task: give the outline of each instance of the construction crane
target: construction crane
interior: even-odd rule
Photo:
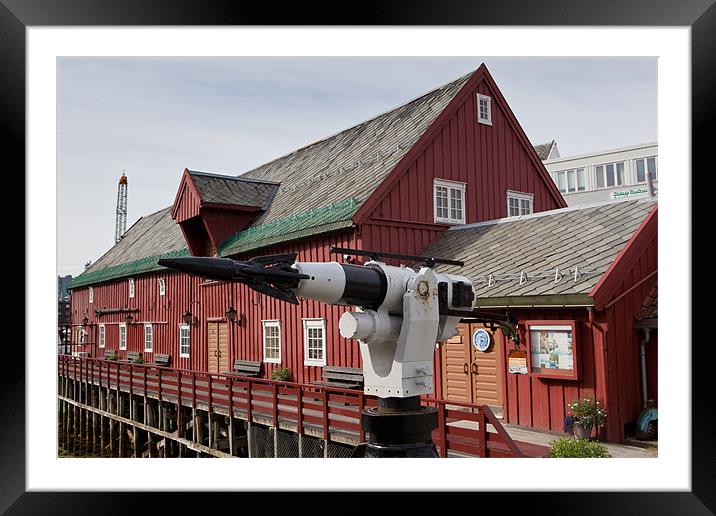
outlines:
[[[115,234],[115,243],[119,242],[126,230],[127,216],[127,178],[125,172],[123,171],[119,180],[117,198]]]

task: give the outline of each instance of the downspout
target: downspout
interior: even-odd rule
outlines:
[[[608,370],[609,366],[608,357],[607,339],[606,334],[607,330],[599,323],[595,320],[594,311],[594,307],[591,306],[586,308],[589,316],[588,323],[591,328],[596,328],[602,336],[602,347],[604,359],[604,365],[602,368],[602,381],[605,390],[604,395],[604,406],[608,413],[610,412],[610,401],[608,393]],[[596,384],[595,386],[595,396],[596,394]]]
[[[643,408],[647,408],[648,395],[647,394],[647,377],[646,354],[646,346],[650,340],[650,334],[651,328],[643,328],[644,334],[644,339],[640,343],[641,374]]]

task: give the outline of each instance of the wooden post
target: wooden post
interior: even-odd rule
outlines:
[[[230,410],[229,420],[228,425],[228,429],[229,451],[230,455],[235,456],[236,452],[235,447],[235,438],[234,419],[232,410]]]

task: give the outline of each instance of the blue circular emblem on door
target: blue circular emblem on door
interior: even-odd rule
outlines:
[[[491,337],[490,333],[486,330],[481,328],[476,330],[473,334],[472,339],[473,345],[477,350],[481,352],[485,352],[490,347],[491,341]]]

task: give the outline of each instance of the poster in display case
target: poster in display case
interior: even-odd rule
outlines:
[[[537,377],[571,379],[578,379],[578,358],[577,350],[578,344],[575,340],[575,321],[531,321],[525,323],[529,349],[528,356],[530,374]]]

